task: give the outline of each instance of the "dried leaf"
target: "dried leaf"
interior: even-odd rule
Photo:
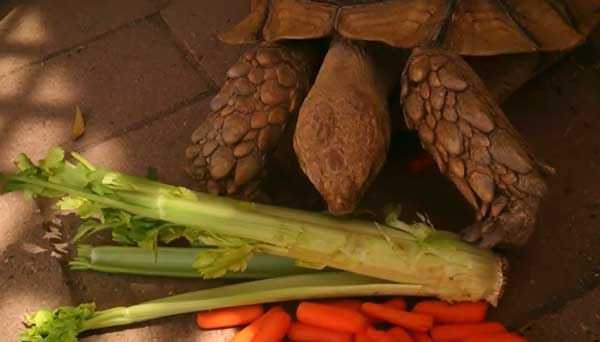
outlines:
[[[37,254],[42,253],[47,251],[48,250],[35,244],[29,243],[23,243],[22,247],[25,252],[33,254]]]
[[[68,253],[68,243],[64,242],[66,243],[57,243],[53,244],[54,247],[57,252],[65,254]]]
[[[76,140],[78,139],[84,134],[85,130],[85,123],[83,115],[79,107],[80,106],[76,106],[76,110],[74,115],[72,129],[72,140]]]
[[[62,257],[62,255],[54,251],[52,251],[50,255],[52,257],[57,259],[61,259]]]
[[[43,237],[43,239],[49,240],[52,239],[56,239],[60,240],[62,237],[62,233],[58,232],[46,232]]]

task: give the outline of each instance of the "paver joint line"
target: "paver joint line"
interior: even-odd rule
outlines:
[[[24,70],[28,68],[43,64],[55,58],[81,49],[92,43],[107,37],[123,29],[137,25],[160,13],[160,10],[146,15],[142,17],[136,18],[131,21],[122,24],[116,27],[91,38],[84,41],[48,54],[42,58],[15,68],[6,73],[0,75],[0,80]]]
[[[167,23],[159,12],[157,18],[151,17],[156,20],[160,28],[167,31],[170,38],[179,51],[181,51],[186,60],[198,73],[205,81],[212,92],[218,90],[218,87],[214,81],[209,77],[207,72],[202,66],[200,62],[194,55],[191,49],[186,42],[178,38],[177,36]]]
[[[191,97],[178,102],[174,104],[164,111],[160,111],[152,115],[134,123],[131,125],[120,130],[114,132],[102,140],[87,144],[81,145],[76,149],[80,152],[84,152],[94,147],[111,140],[121,137],[130,133],[151,125],[155,121],[160,120],[172,115],[182,109],[197,103],[214,94],[214,92],[210,90],[203,91]]]

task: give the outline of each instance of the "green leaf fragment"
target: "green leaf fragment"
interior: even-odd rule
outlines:
[[[79,163],[75,165],[68,162],[64,162],[62,166],[57,166],[55,171],[52,176],[49,177],[48,180],[53,183],[62,184],[79,188],[86,188],[90,181],[89,176],[89,171],[84,165]]]
[[[16,161],[15,162],[16,167],[21,171],[23,171],[36,168],[32,161],[24,154],[22,153],[20,154],[19,154]]]
[[[85,166],[87,169],[91,171],[95,171],[96,169],[97,168],[80,154],[76,152],[71,152],[71,156]]]
[[[167,244],[180,238],[183,238],[187,227],[182,226],[168,225],[161,228],[159,234],[159,240]]]
[[[54,169],[58,168],[63,165],[64,155],[64,150],[59,147],[52,147],[45,158],[39,161],[39,167],[46,172],[49,173]]]
[[[77,342],[77,335],[81,332],[83,323],[95,316],[95,303],[85,303],[74,307],[60,307],[53,311],[45,310],[40,310],[32,316],[26,316],[26,323],[30,327],[19,336],[21,342]]]
[[[254,252],[254,248],[249,245],[244,245],[236,248],[226,247],[217,248],[200,252],[193,263],[193,268],[197,270],[204,278],[209,279],[217,278],[221,277],[227,273],[227,271],[238,272],[244,271],[247,268],[249,259],[251,258]]]

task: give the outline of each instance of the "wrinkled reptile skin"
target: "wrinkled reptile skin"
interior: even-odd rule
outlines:
[[[482,240],[483,245],[491,246],[501,242],[520,244],[526,241],[533,229],[538,205],[546,190],[546,185],[541,173],[541,169],[527,150],[524,142],[473,70],[458,56],[439,49],[428,49],[418,48],[413,51],[402,77],[402,97],[405,119],[409,127],[417,130],[424,148],[432,154],[441,172],[448,176],[478,213],[477,217],[481,222],[473,226],[466,234],[468,240]]]
[[[217,95],[212,99],[210,107],[212,111],[192,135],[192,144],[186,149],[186,156],[191,162],[191,174],[198,181],[200,189],[216,194],[224,194],[249,199],[254,198],[265,173],[264,166],[290,120],[290,116],[295,115],[308,89],[310,76],[306,59],[298,57],[293,49],[279,44],[263,43],[248,51],[227,72],[227,79]]]

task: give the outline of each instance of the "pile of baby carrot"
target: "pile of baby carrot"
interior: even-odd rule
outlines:
[[[508,332],[504,326],[496,322],[484,322],[489,305],[484,302],[469,302],[452,304],[435,300],[426,300],[416,303],[410,311],[404,298],[393,298],[381,303],[367,302],[354,299],[300,302],[295,311],[295,319],[280,306],[274,306],[266,310],[262,305],[253,305],[198,312],[196,322],[201,329],[212,329],[247,325],[233,337],[232,342],[276,342],[280,341],[359,342],[526,342],[525,338],[515,333]]]

